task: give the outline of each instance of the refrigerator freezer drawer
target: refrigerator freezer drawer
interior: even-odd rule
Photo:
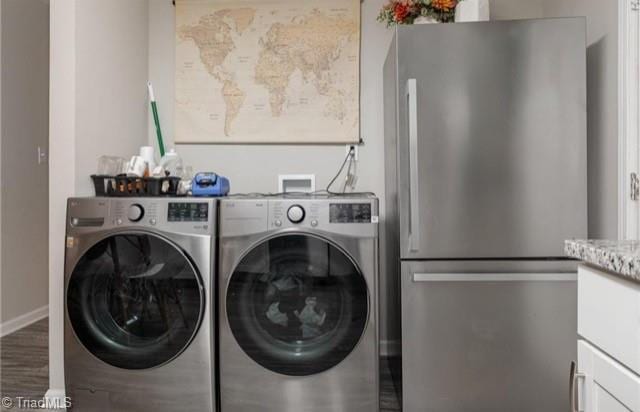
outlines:
[[[452,262],[450,274],[443,270],[447,263],[402,262],[402,311],[403,395],[404,411],[411,412],[516,411],[523,412],[569,410],[568,383],[569,364],[576,359],[577,302],[576,273],[566,272],[567,262],[560,262],[555,272],[548,263],[537,272],[530,271],[537,266],[535,262],[518,262],[496,263],[498,270],[491,272],[463,272]],[[481,262],[489,267],[491,263]]]

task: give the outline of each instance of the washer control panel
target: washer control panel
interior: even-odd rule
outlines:
[[[152,228],[173,233],[213,235],[216,231],[217,200],[213,199],[177,198],[71,198],[68,202],[68,227],[75,232],[115,229]]]

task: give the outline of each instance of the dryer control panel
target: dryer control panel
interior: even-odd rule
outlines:
[[[311,197],[281,198],[247,198],[225,199],[221,200],[220,229],[221,236],[240,236],[282,230],[319,231],[357,237],[377,236],[378,210],[378,202],[377,198],[359,197],[329,197],[319,198]]]

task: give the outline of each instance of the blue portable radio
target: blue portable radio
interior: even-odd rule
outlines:
[[[192,187],[192,195],[196,197],[220,197],[228,195],[230,188],[230,183],[228,179],[211,172],[209,173],[199,173],[194,177]]]

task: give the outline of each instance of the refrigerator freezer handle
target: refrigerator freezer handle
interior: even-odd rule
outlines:
[[[422,283],[427,282],[431,283],[444,282],[538,282],[577,282],[577,274],[569,272],[565,273],[487,273],[477,272],[479,273],[413,273],[413,283]]]
[[[420,204],[418,158],[418,113],[417,90],[417,79],[408,79],[406,90],[406,94],[408,109],[409,148],[410,188],[410,210],[409,214],[410,247],[411,252],[419,252],[421,242],[420,235]]]

